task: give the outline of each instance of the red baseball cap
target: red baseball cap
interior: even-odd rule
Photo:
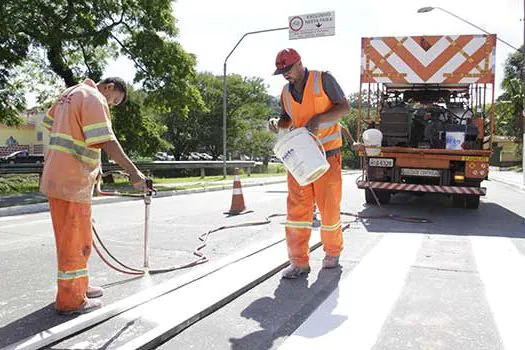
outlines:
[[[277,55],[276,60],[276,65],[277,69],[275,70],[274,75],[284,74],[290,70],[294,64],[300,61],[301,57],[297,51],[291,48],[280,51]]]

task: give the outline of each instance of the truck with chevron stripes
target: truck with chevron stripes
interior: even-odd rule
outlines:
[[[370,149],[362,153],[363,176],[358,182],[358,187],[365,190],[366,202],[370,204],[387,204],[392,196],[400,192],[425,193],[440,193],[451,197],[454,206],[472,209],[478,208],[481,196],[486,195],[486,189],[480,185],[488,176],[494,126],[494,91],[496,35],[445,35],[439,36],[376,37],[362,38],[358,135],[367,129],[378,129],[382,136],[379,151]]]

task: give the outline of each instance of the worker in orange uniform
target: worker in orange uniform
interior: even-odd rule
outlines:
[[[288,187],[286,237],[291,265],[283,273],[283,278],[297,278],[310,272],[309,259],[309,240],[311,232],[314,204],[318,206],[321,216],[321,238],[326,255],[323,260],[323,268],[333,268],[339,266],[339,257],[343,247],[342,229],[340,218],[340,205],[342,193],[341,155],[342,139],[339,119],[348,113],[349,108],[347,100],[340,86],[330,73],[318,71],[310,71],[303,66],[300,55],[293,49],[286,49],[279,52],[276,58],[276,70],[273,75],[281,74],[289,82],[282,88],[281,101],[283,109],[281,117],[270,121],[270,129],[276,133],[281,128],[295,127],[306,127],[319,138],[326,153],[327,160],[330,166],[327,172],[312,184],[301,187],[289,172],[288,177]]]
[[[106,78],[97,84],[89,79],[64,91],[56,102],[52,105],[43,121],[43,126],[50,130],[50,140],[42,174],[40,190],[47,195],[55,237],[58,264],[57,291],[55,307],[60,314],[86,313],[101,307],[102,303],[97,298],[103,296],[103,288],[88,285],[88,277],[87,262],[91,252],[92,238],[91,201],[95,182],[101,171],[101,148],[129,174],[134,187],[142,191],[146,191],[145,177],[129,159],[121,147],[112,130],[109,107],[119,105],[127,99],[127,87],[121,78]]]

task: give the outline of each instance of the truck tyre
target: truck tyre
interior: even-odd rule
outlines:
[[[378,199],[380,204],[387,204],[389,203],[391,198],[391,194],[389,191],[381,190],[374,190],[375,193]],[[365,188],[365,199],[367,204],[376,205],[377,205],[376,201],[373,194],[371,190],[367,188],[366,190]]]
[[[452,206],[455,208],[465,208],[465,200],[464,196],[460,195],[453,195],[452,198]]]
[[[478,195],[469,195],[465,197],[466,207],[468,209],[477,209],[479,208],[480,200],[480,196]]]

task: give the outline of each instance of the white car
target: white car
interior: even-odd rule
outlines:
[[[176,158],[172,155],[170,155],[166,152],[157,152],[154,157],[156,159],[154,160],[165,161],[174,161],[175,159]]]

